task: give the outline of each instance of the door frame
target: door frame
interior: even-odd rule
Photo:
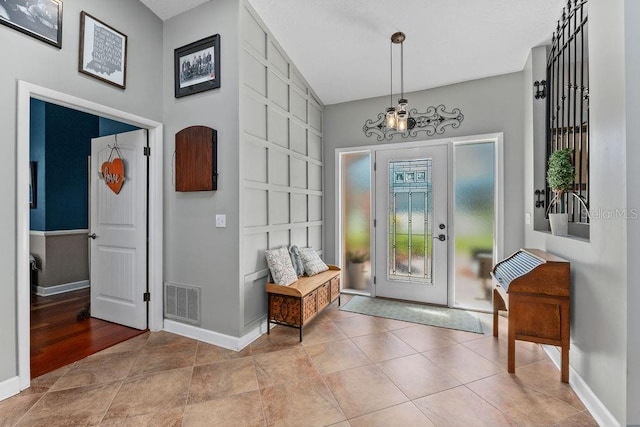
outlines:
[[[368,151],[372,152],[372,165],[371,202],[373,207],[376,201],[374,196],[376,192],[373,165],[375,158],[375,152],[381,150],[428,147],[435,145],[448,145],[448,175],[447,179],[449,196],[448,201],[448,241],[455,235],[455,226],[453,216],[454,199],[453,176],[454,165],[453,146],[457,144],[467,144],[477,142],[494,142],[495,152],[495,192],[496,196],[494,202],[495,209],[494,226],[494,257],[501,260],[504,256],[504,172],[503,132],[481,134],[439,139],[355,146],[335,149],[335,171],[340,171],[340,155],[344,153]],[[342,224],[341,220],[342,212],[341,176],[339,172],[335,181],[334,193],[335,213],[335,258],[338,263],[343,259],[342,234]],[[455,249],[452,245],[448,245],[447,285],[449,307],[453,299],[454,262]],[[374,237],[371,244],[371,253],[375,255],[376,243]],[[372,283],[371,292],[372,297],[376,297],[376,285]],[[373,227],[373,214],[374,208],[372,208],[371,227],[370,233],[374,235],[375,231]],[[371,265],[372,271],[375,271],[375,266]]]
[[[18,373],[21,391],[30,386],[30,325],[29,234],[30,212],[28,198],[29,179],[30,125],[30,99],[34,98],[80,111],[115,120],[148,129],[149,146],[153,155],[149,157],[148,210],[148,274],[149,292],[157,297],[150,300],[148,307],[148,328],[154,331],[163,330],[163,304],[162,300],[163,264],[163,129],[162,123],[24,81],[19,80],[17,93],[16,184],[16,244],[18,363]]]

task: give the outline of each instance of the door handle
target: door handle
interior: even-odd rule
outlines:
[[[433,238],[441,241],[446,241],[446,236],[443,234],[439,234],[438,236],[434,236]]]
[[[88,238],[94,239],[98,238],[97,237],[96,233],[91,233],[93,234],[88,234]]]

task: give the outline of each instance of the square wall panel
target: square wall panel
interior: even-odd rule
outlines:
[[[288,111],[289,107],[289,87],[287,83],[282,80],[282,79],[272,72],[270,72],[268,76],[269,76],[269,99],[277,105],[286,111]]]
[[[319,131],[322,131],[322,114],[320,110],[313,104],[309,102],[309,124],[315,129]]]
[[[295,244],[299,247],[307,247],[307,227],[301,227],[299,228],[295,228],[291,229],[291,245]]]
[[[307,130],[295,120],[290,120],[290,149],[300,154],[307,155]]]
[[[306,222],[308,217],[307,210],[307,196],[303,194],[299,194],[291,193],[291,219],[292,223]]]
[[[298,91],[294,90],[290,90],[290,101],[291,103],[290,108],[290,112],[299,119],[305,123],[307,122],[307,102],[305,98]]]
[[[313,132],[309,131],[308,136],[309,144],[308,142],[309,157],[310,157],[316,160],[322,161],[322,141],[320,137]]]
[[[249,45],[261,56],[266,59],[266,42],[267,36],[253,16],[244,8],[243,18],[244,28],[243,32],[245,41]]]
[[[270,249],[274,249],[285,246],[288,247],[289,245],[289,230],[280,230],[274,231],[269,232],[269,243]]]
[[[322,220],[322,196],[315,196],[309,195],[308,199],[309,221],[318,221]]]
[[[262,183],[267,183],[267,149],[263,146],[247,141],[245,145],[244,159],[243,163],[244,179],[250,181]]]
[[[295,86],[301,91],[305,94],[307,93],[307,88],[303,78],[302,77],[298,71],[294,68],[291,71],[291,79]]]
[[[268,127],[269,141],[275,144],[288,148],[288,136],[289,128],[288,121],[289,119],[272,108],[268,108]]]
[[[249,188],[244,190],[244,225],[248,227],[255,226],[267,226],[267,190],[258,190]]]
[[[271,225],[276,225],[285,224],[289,223],[289,192],[270,191],[269,210],[269,217]]]
[[[289,76],[289,64],[285,57],[275,45],[271,43],[269,54],[269,60],[275,69],[279,71],[283,75],[288,78]]]
[[[308,227],[308,239],[309,247],[313,248],[317,251],[322,250],[322,226],[316,227]]]
[[[290,157],[291,179],[291,187],[306,189],[307,187],[307,162],[303,160],[298,159],[294,157]]]
[[[245,84],[259,94],[266,97],[267,95],[266,88],[267,68],[252,55],[246,52],[243,53],[244,61],[244,74],[245,72],[244,80]]]
[[[245,119],[244,121],[245,131],[250,134],[262,139],[267,139],[267,106],[263,103],[258,101],[251,96],[245,95],[244,98]]]
[[[243,270],[246,274],[250,274],[268,268],[264,254],[264,252],[268,247],[268,237],[267,233],[260,233],[256,234],[244,235],[244,246],[243,250],[244,254],[243,259]]]
[[[269,183],[277,185],[288,186],[289,184],[289,156],[286,154],[276,149],[268,149],[269,167],[268,166],[269,174]]]
[[[319,165],[308,163],[309,175],[309,190],[322,190],[322,169]]]
[[[261,318],[267,314],[267,295],[265,290],[266,286],[267,276],[254,281],[250,282],[244,284],[244,325],[245,327]]]

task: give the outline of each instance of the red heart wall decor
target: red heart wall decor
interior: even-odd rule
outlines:
[[[103,163],[101,167],[101,172],[105,182],[110,189],[116,194],[120,193],[124,180],[124,164],[121,158],[116,158],[114,159]]]

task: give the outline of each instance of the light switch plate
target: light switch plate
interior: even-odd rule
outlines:
[[[217,214],[216,217],[216,227],[220,228],[221,227],[226,227],[226,215],[222,214]]]
[[[526,214],[525,212],[525,224],[530,225],[531,223],[531,213],[527,212]]]

